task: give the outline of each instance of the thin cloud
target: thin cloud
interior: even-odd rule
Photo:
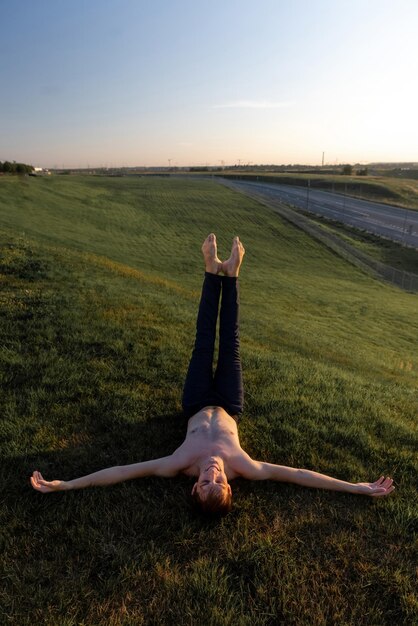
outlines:
[[[229,108],[234,109],[240,108],[251,109],[267,109],[284,108],[290,106],[291,102],[281,102],[261,101],[239,100],[241,101],[236,101],[219,104],[214,105],[213,108],[218,109],[225,109]]]

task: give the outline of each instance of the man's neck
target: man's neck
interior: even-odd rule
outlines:
[[[214,467],[221,471],[224,471],[224,461],[222,457],[217,455],[213,455],[209,456],[205,455],[201,457],[202,458],[197,460],[197,464],[199,468],[200,472],[208,470],[212,467]]]

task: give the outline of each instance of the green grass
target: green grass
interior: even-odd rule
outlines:
[[[210,624],[228,625],[413,624],[418,610],[415,582],[414,526],[417,516],[416,398],[417,378],[417,297],[371,279],[257,203],[209,181],[67,178],[0,180],[0,326],[2,473],[3,622],[10,624],[86,625]],[[242,352],[247,404],[240,428],[242,446],[255,458],[313,469],[348,480],[374,480],[382,473],[395,477],[397,489],[391,499],[377,500],[280,484],[234,481],[234,511],[220,522],[207,522],[194,515],[189,498],[192,481],[186,478],[133,481],[112,487],[43,496],[30,489],[27,476],[37,468],[48,478],[68,479],[103,467],[132,462],[170,453],[183,439],[186,423],[180,412],[181,390],[192,345],[202,271],[199,244],[211,229],[217,232],[221,256],[226,257],[233,234],[239,233],[247,248],[241,279],[242,305]]]
[[[418,274],[418,250],[403,246],[399,243],[379,237],[352,227],[309,214],[309,218],[322,226],[323,229],[336,234],[356,248],[367,254],[371,257],[385,264],[397,269]]]

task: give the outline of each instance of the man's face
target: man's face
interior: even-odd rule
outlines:
[[[205,500],[209,492],[221,492],[225,491],[232,492],[222,465],[215,460],[210,459],[205,465],[199,476],[198,480],[193,487],[192,495],[197,492],[201,500]]]

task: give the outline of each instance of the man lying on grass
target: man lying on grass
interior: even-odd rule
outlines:
[[[375,497],[388,496],[394,489],[392,478],[380,477],[375,483],[350,483],[308,470],[282,466],[253,460],[240,446],[237,427],[237,421],[243,409],[243,390],[239,338],[239,303],[238,276],[245,250],[238,237],[234,238],[230,258],[222,263],[217,256],[216,236],[211,233],[204,242],[202,248],[205,264],[205,273],[197,320],[196,338],[183,392],[183,408],[189,420],[185,441],[170,456],[129,465],[109,468],[69,481],[45,481],[39,471],[34,471],[31,481],[33,488],[43,493],[109,485],[130,479],[149,476],[172,477],[180,473],[197,478],[192,490],[192,496],[204,513],[225,514],[231,509],[232,495],[229,481],[237,477],[253,480],[272,480],[289,482],[304,486],[367,495]],[[218,360],[215,375],[212,370],[219,302],[221,298]]]

